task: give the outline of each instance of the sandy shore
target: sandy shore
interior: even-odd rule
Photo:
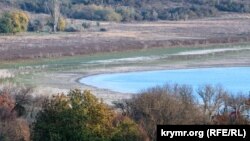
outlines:
[[[68,71],[57,70],[52,72],[41,72],[37,73],[31,74],[33,78],[24,78],[24,80],[36,86],[34,94],[38,95],[42,94],[47,95],[55,94],[63,92],[66,93],[71,89],[88,89],[99,98],[103,99],[107,103],[123,99],[131,98],[132,94],[123,94],[78,83],[79,78],[85,77],[90,75],[110,73],[141,71],[171,69],[198,68],[205,67],[250,66],[250,57],[248,54],[250,47],[245,48],[230,48],[231,43],[242,43],[250,41],[250,14],[224,17],[185,21],[164,21],[154,22],[132,23],[110,23],[103,25],[109,31],[105,32],[95,32],[87,31],[83,33],[77,33],[47,34],[43,35],[37,34],[32,34],[16,36],[6,36],[0,39],[0,61],[9,60],[27,59],[28,60],[44,58],[54,58],[66,56],[85,55],[107,52],[119,52],[138,49],[142,50],[158,48],[166,48],[183,47],[187,48],[190,46],[198,47],[200,45],[205,45],[202,50],[181,52],[178,54],[171,54],[172,59],[165,56],[140,56],[140,54],[134,58],[116,58],[108,60],[93,60],[96,62],[87,62],[97,64],[97,69],[89,69],[84,66],[78,70]],[[9,70],[0,70],[0,79],[5,78],[10,76]],[[225,45],[225,49],[219,48],[211,50],[205,48],[215,44]],[[228,54],[223,56],[223,52],[229,52]],[[46,63],[42,68],[46,71]],[[105,68],[106,63],[111,67]],[[19,70],[22,74],[24,69]],[[194,59],[189,59],[195,56]],[[27,71],[32,71],[32,68]],[[23,78],[20,82],[23,83]],[[124,64],[122,67],[120,64]]]
[[[250,58],[247,53],[250,49],[250,47],[230,47],[226,48],[204,49],[199,50],[183,51],[176,54],[153,56],[137,56],[133,58],[129,58],[103,59],[86,62],[89,63],[98,64],[98,67],[94,68],[84,68],[87,66],[80,66],[78,70],[64,71],[52,71],[54,72],[49,71],[41,72],[32,74],[32,78],[25,78],[20,81],[23,83],[23,80],[27,81],[35,86],[34,95],[54,95],[60,93],[68,93],[69,89],[74,89],[89,90],[100,99],[109,104],[112,104],[113,101],[118,101],[123,99],[127,99],[131,98],[135,94],[123,93],[115,92],[110,90],[97,88],[92,86],[81,84],[77,81],[81,78],[93,75],[101,74],[114,73],[128,72],[143,71],[160,70],[175,69],[198,68],[211,67],[229,67],[250,66]],[[14,77],[10,70],[2,69],[0,72],[0,79]],[[190,56],[199,58],[198,59],[190,60],[192,61],[185,60],[185,58]],[[223,57],[218,57],[226,53],[226,52],[231,55]],[[207,59],[206,58],[207,55],[212,56],[218,56]],[[173,57],[175,58],[169,61],[169,56]],[[242,55],[241,53],[238,55],[238,52],[247,52]],[[147,62],[151,62],[148,64],[143,64]],[[18,70],[22,72],[24,70]],[[104,65],[108,65],[107,67]],[[139,65],[132,65],[137,64]]]
[[[43,74],[43,77],[39,77],[39,82],[37,82],[39,87],[36,88],[36,94],[51,94],[62,93],[60,92],[66,93],[71,89],[75,89],[75,88],[83,90],[89,90],[95,95],[99,98],[103,100],[105,103],[112,104],[113,101],[117,101],[130,98],[134,95],[133,94],[116,92],[109,90],[105,89],[101,89],[83,84],[81,84],[77,81],[81,78],[93,75],[111,73],[129,72],[142,71],[158,70],[175,69],[197,68],[218,67],[233,67],[250,66],[250,61],[248,60],[240,60],[242,61],[234,60],[236,61],[231,60],[225,61],[226,60],[223,60],[219,61],[209,61],[201,63],[185,64],[177,64],[165,65],[153,67],[153,68],[149,66],[147,67],[125,67],[127,66],[122,67],[118,67],[110,69],[103,69],[91,70],[91,72],[69,72],[57,73]]]

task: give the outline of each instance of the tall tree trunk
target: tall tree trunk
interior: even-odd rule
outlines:
[[[51,15],[52,13],[51,17],[52,15],[53,25],[53,32],[56,32],[57,30],[58,20],[60,15],[60,11],[59,4],[58,0],[52,0],[52,4],[53,4],[52,8],[52,12]]]

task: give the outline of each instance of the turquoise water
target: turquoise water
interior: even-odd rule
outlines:
[[[223,87],[227,90],[234,93],[241,92],[248,94],[250,90],[250,67],[229,67],[225,68],[210,68],[188,69],[169,70],[149,71],[133,72],[125,73],[103,74],[86,77],[79,80],[79,82],[84,84],[93,86],[99,88],[107,89],[123,93],[137,93],[144,89],[145,89],[159,85],[163,85],[167,83],[170,84],[185,84],[189,85],[193,87],[194,91],[199,87],[208,84],[215,85],[219,85]]]

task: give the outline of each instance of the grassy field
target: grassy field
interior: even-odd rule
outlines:
[[[201,66],[205,65],[209,65],[209,62],[224,62],[224,64],[244,64],[248,62],[246,60],[250,59],[249,55],[250,49],[250,43],[240,43],[242,44],[210,45],[211,46],[190,47],[160,48],[145,49],[143,50],[136,50],[120,52],[106,53],[100,53],[92,55],[82,55],[67,57],[44,59],[21,60],[15,61],[1,61],[0,69],[8,69],[15,73],[15,78],[16,82],[30,84],[34,84],[34,80],[30,78],[35,78],[37,74],[52,73],[62,73],[71,72],[89,74],[96,73],[100,70],[104,70],[112,72],[117,68],[127,67],[136,68],[151,66],[151,69],[156,69],[162,66],[174,66],[180,64],[184,66],[200,65]],[[203,51],[202,54],[196,53],[194,51]],[[227,51],[227,49],[237,49],[235,50],[231,50]],[[217,51],[218,48],[222,50]],[[193,51],[196,54],[192,54]],[[206,52],[211,51],[213,52]]]

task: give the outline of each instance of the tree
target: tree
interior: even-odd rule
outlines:
[[[4,89],[0,91],[0,140],[3,141],[29,141],[30,139],[30,135],[29,126],[27,122],[27,121],[22,118],[18,117],[17,113],[15,110],[17,100],[16,102],[14,98],[12,95],[11,96],[9,89]]]
[[[117,13],[121,14],[122,18],[122,21],[126,22],[130,22],[134,20],[136,15],[135,9],[134,8],[126,7],[118,7],[116,10]]]
[[[177,85],[171,86],[167,85],[162,87],[156,87],[148,89],[128,100],[127,100],[122,104],[115,104],[121,108],[125,115],[129,116],[132,119],[138,124],[141,125],[144,130],[146,130],[147,134],[151,140],[156,140],[156,125],[159,124],[201,124],[201,114],[196,111],[200,111],[192,95],[192,89],[189,87],[184,85],[182,86]]]
[[[55,96],[53,99],[48,99],[44,102],[42,110],[38,113],[37,118],[33,125],[33,140],[40,141],[72,141],[70,140],[79,141],[111,141],[109,140],[117,141],[118,132],[121,132],[121,129],[126,129],[126,132],[118,137],[133,137],[136,139],[130,141],[136,141],[141,135],[137,125],[128,119],[122,120],[116,124],[114,124],[116,115],[116,113],[105,104],[94,96],[88,91],[73,90],[68,93],[67,97],[63,94]]]
[[[250,117],[249,119],[250,113],[250,102],[249,104],[250,99],[245,96],[239,93],[236,95],[228,95],[224,98],[223,103],[223,104],[219,109],[218,107],[217,112],[216,114],[212,116],[212,120],[213,124],[231,124],[229,125],[235,124],[239,125],[241,124],[245,125],[250,123]]]
[[[203,107],[204,122],[205,124],[209,124],[211,120],[210,119],[212,115],[216,112],[216,110],[220,108],[220,107],[223,103],[226,96],[226,92],[220,87],[215,87],[217,88],[210,86],[212,85],[207,85],[203,87],[200,87],[197,91],[198,95],[200,96]]]
[[[12,23],[14,27],[13,29],[13,33],[15,33],[27,31],[28,23],[29,23],[29,19],[27,14],[23,12],[13,12],[12,14],[11,12]]]
[[[14,29],[12,22],[11,15],[9,13],[5,13],[0,19],[0,33],[12,33],[13,31],[13,27]]]
[[[53,24],[53,31],[56,32],[57,31],[57,27],[60,14],[60,9],[58,0],[52,0],[53,2],[52,1],[53,5],[52,14],[53,22],[54,26]]]
[[[37,32],[42,31],[44,25],[43,24],[41,20],[36,19],[34,20],[29,22],[28,29],[28,31],[33,31]]]
[[[58,31],[64,31],[66,26],[66,20],[64,18],[60,17],[59,18],[57,28]]]
[[[51,24],[52,28],[52,31],[55,32],[57,31],[57,27],[60,15],[60,5],[58,0],[49,0],[49,3],[46,2],[45,4],[51,16],[51,21],[50,21],[52,25]]]
[[[117,116],[115,120],[115,121],[117,124],[117,126],[113,133],[111,141],[145,141],[147,139],[147,135],[146,134],[143,130],[143,129],[138,126],[135,122],[128,117],[124,116]]]
[[[27,31],[28,24],[29,22],[29,18],[27,14],[23,12],[19,11],[18,12],[6,13],[1,17],[0,22],[0,33],[15,33]]]

